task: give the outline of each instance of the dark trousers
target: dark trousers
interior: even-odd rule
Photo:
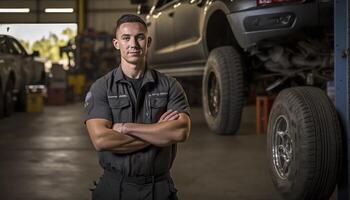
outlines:
[[[169,173],[154,177],[128,177],[116,172],[105,171],[100,180],[96,186],[96,188],[92,190],[92,200],[177,200],[177,191],[175,187],[172,179],[169,174]]]

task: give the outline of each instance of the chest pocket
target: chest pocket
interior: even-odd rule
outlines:
[[[156,123],[160,118],[162,114],[166,112],[167,106],[168,101],[167,96],[150,96],[150,108],[152,123]]]
[[[113,117],[113,122],[116,123],[122,123],[131,122],[132,120],[131,109],[131,105],[129,97],[125,95],[126,96],[109,96],[108,99],[109,105],[112,111]]]

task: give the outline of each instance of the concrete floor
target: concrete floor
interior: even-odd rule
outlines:
[[[93,149],[82,122],[82,104],[75,104],[66,106],[46,107],[44,113],[38,114],[15,113],[11,118],[0,119],[0,200],[86,200],[91,198],[88,188],[92,186],[92,181],[97,180],[101,172],[98,165],[97,154]],[[266,135],[255,135],[255,118],[254,107],[248,107],[244,110],[242,126],[237,136],[219,136],[209,131],[204,121],[201,108],[193,108],[192,113],[193,126],[190,138],[186,143],[178,145],[178,155],[173,168],[172,173],[179,192],[179,199],[190,200],[223,200],[227,199],[248,200],[281,200],[274,189],[269,176],[266,152]]]

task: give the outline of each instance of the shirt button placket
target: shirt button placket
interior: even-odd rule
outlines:
[[[146,105],[147,109],[146,112],[146,116],[149,122],[151,123],[151,118],[150,113],[151,109],[150,102],[150,95],[146,95],[147,107]]]

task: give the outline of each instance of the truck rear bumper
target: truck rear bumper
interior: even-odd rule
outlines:
[[[237,41],[242,48],[246,49],[255,45],[259,41],[266,39],[286,36],[306,27],[318,26],[320,22],[318,6],[316,2],[311,3],[287,5],[273,7],[259,8],[252,10],[248,10],[232,13],[227,16],[229,22]]]

